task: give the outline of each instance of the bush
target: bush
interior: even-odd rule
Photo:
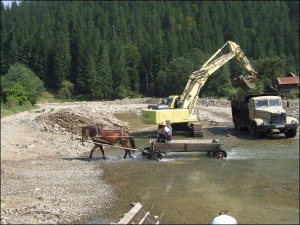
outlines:
[[[298,99],[299,97],[299,90],[293,90],[289,92],[286,96],[288,99]]]
[[[130,90],[126,91],[128,92],[128,97],[133,98],[142,98],[142,95],[137,92],[135,92]]]
[[[117,88],[116,89],[115,94],[117,98],[122,99],[127,97],[128,96],[128,92],[126,88],[123,86],[121,85]]]
[[[10,91],[13,85],[14,87],[14,83],[17,83],[24,88],[26,92],[25,96],[28,101],[30,101],[31,104],[35,104],[39,95],[43,92],[45,88],[43,83],[35,73],[24,65],[19,63],[15,63],[17,64],[12,65],[9,70],[8,73],[1,77],[1,95],[6,96],[6,97],[12,94],[10,93],[6,93],[9,89]],[[7,102],[7,98],[3,98],[3,102]],[[14,88],[18,88],[16,85]]]
[[[71,81],[64,80],[66,81],[63,81],[60,87],[60,88],[57,93],[57,97],[61,99],[64,99],[72,97],[72,93],[74,92],[74,87],[73,83],[69,82]]]
[[[11,86],[7,87],[4,91],[4,92],[6,96],[6,100],[8,104],[12,107],[13,107],[17,105],[22,105],[26,104],[27,100],[27,93],[25,89],[21,84],[17,83],[12,83]]]

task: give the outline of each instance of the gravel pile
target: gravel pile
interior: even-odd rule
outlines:
[[[33,121],[23,121],[27,124],[41,131],[63,134],[72,134],[77,135],[80,127],[90,125],[99,127],[103,129],[120,129],[129,130],[131,129],[127,122],[121,121],[114,117],[114,113],[128,112],[137,113],[141,111],[141,109],[146,107],[146,104],[150,104],[159,100],[152,98],[138,98],[130,99],[126,98],[122,100],[118,100],[102,102],[88,102],[66,103],[61,104],[55,103],[41,103],[37,104],[43,109],[36,110],[33,112],[39,113],[43,113],[42,115],[38,115]]]

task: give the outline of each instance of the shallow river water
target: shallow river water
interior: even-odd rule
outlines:
[[[227,209],[233,217],[235,217],[239,224],[299,224],[299,131],[295,138],[287,139],[282,134],[261,139],[254,139],[245,132],[238,132],[231,127],[217,127],[215,128],[204,128],[204,139],[219,139],[228,154],[227,158],[219,160],[211,157],[204,153],[171,153],[167,156],[163,155],[163,159],[159,161],[148,160],[140,152],[136,152],[133,159],[123,159],[124,150],[120,149],[107,148],[106,153],[108,160],[103,161],[100,152],[95,152],[95,159],[105,171],[104,178],[107,182],[115,186],[118,193],[118,198],[110,212],[90,220],[89,223],[105,224],[118,222],[120,218],[132,208],[130,202],[141,202],[144,212],[150,211],[150,218],[145,222],[155,224],[154,216],[158,216],[160,224],[209,224],[212,219],[217,216],[221,209]],[[116,118],[129,122],[131,127],[144,128],[144,131],[131,133],[134,137],[137,147],[144,147],[149,146],[149,140],[156,137],[156,126],[148,129],[142,123],[138,115],[132,114],[119,114]],[[173,139],[193,139],[188,133],[173,133]],[[231,138],[225,135],[232,134]]]

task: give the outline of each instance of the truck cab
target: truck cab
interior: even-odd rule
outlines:
[[[286,112],[282,107],[282,102],[280,97],[278,96],[260,96],[258,97],[253,97],[253,98],[249,100],[249,115],[250,119],[260,118],[269,121],[273,121],[274,123],[274,118],[271,117],[275,115],[280,115],[280,118],[284,123],[286,119]]]
[[[243,98],[231,100],[232,116],[234,124],[236,129],[242,130],[247,128],[250,132],[250,134],[258,138],[264,137],[268,134],[273,133],[284,133],[287,138],[291,138],[296,136],[299,124],[298,119],[288,116],[286,112],[282,106],[282,101],[281,97],[275,94],[259,94],[255,95],[249,95]]]

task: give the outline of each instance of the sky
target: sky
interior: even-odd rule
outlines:
[[[11,6],[11,2],[13,1],[9,1],[3,0],[2,1],[4,5],[4,6],[8,6],[6,5]]]
[[[7,4],[10,8],[12,2],[14,1],[2,0],[1,1],[3,2],[4,6],[7,6]]]

